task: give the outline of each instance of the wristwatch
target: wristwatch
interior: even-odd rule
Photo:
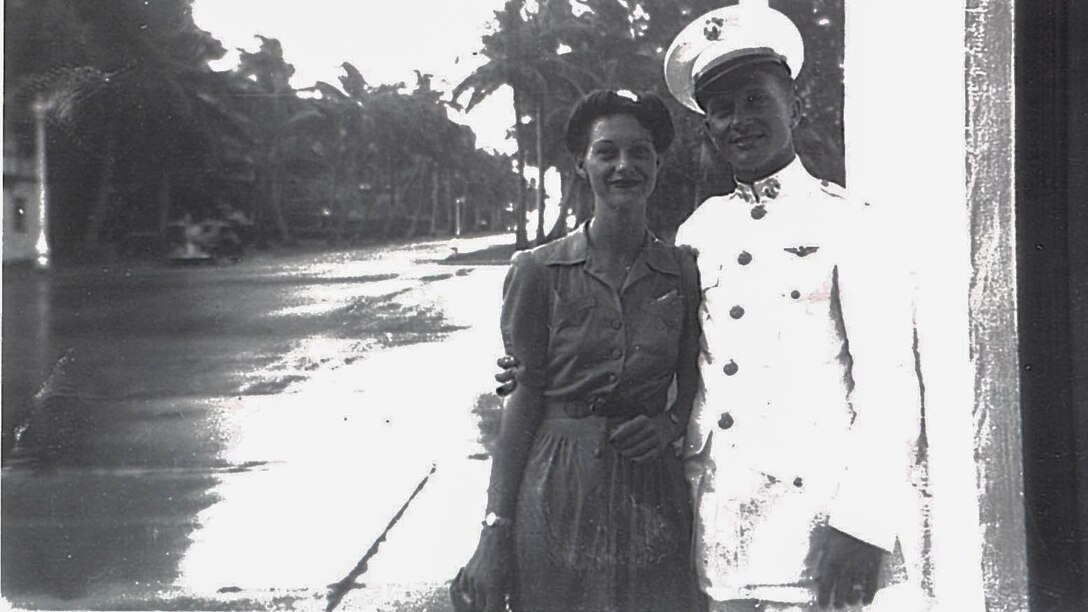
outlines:
[[[490,528],[497,527],[508,527],[513,525],[514,521],[512,519],[500,516],[493,512],[488,512],[482,522],[483,526]]]

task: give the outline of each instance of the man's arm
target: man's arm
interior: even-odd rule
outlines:
[[[832,531],[825,546],[820,570],[819,603],[841,605],[871,600],[876,591],[880,564],[884,554],[894,549],[911,459],[910,449],[919,432],[921,386],[915,362],[911,286],[905,263],[873,219],[874,210],[858,210],[859,224],[846,228],[851,240],[836,270],[835,289],[850,355],[853,384],[850,399],[855,417],[842,451],[844,469],[828,516]]]

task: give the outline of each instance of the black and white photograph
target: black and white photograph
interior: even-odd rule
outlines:
[[[998,0],[4,0],[0,538],[0,608],[18,610],[500,612],[1086,612],[1088,604],[1088,4]]]

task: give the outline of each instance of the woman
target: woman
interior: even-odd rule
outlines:
[[[587,95],[575,107],[568,122],[566,146],[576,158],[577,173],[589,181],[594,197],[594,218],[563,239],[515,256],[506,278],[501,323],[505,350],[519,361],[516,390],[507,399],[493,461],[485,523],[477,550],[450,588],[456,605],[462,609],[505,610],[506,598],[516,612],[685,611],[697,606],[690,553],[691,510],[680,461],[670,445],[684,434],[696,385],[698,281],[692,257],[656,239],[646,228],[646,205],[674,128],[666,108],[658,97],[600,90]],[[673,379],[678,386],[672,407],[665,406]]]

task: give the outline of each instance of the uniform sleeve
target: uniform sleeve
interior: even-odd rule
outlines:
[[[676,378],[678,391],[676,401],[673,407],[675,422],[682,426],[682,431],[686,431],[698,385],[698,358],[701,332],[698,313],[701,294],[698,270],[694,254],[685,248],[680,248],[678,255],[680,263],[682,288],[684,297],[684,312],[678,357]]]
[[[915,358],[911,283],[905,262],[879,220],[876,211],[865,207],[847,225],[846,249],[836,271],[837,296],[850,356],[853,385],[850,398],[855,417],[846,441],[844,469],[830,511],[830,524],[837,529],[888,551],[894,547],[901,490],[907,486],[912,442],[917,438],[920,425],[921,384]]]
[[[545,267],[533,259],[529,252],[516,253],[503,284],[503,302],[500,320],[501,333],[506,353],[517,358],[520,363],[516,373],[517,384],[535,389],[541,389],[545,386],[549,329],[549,289]]]

